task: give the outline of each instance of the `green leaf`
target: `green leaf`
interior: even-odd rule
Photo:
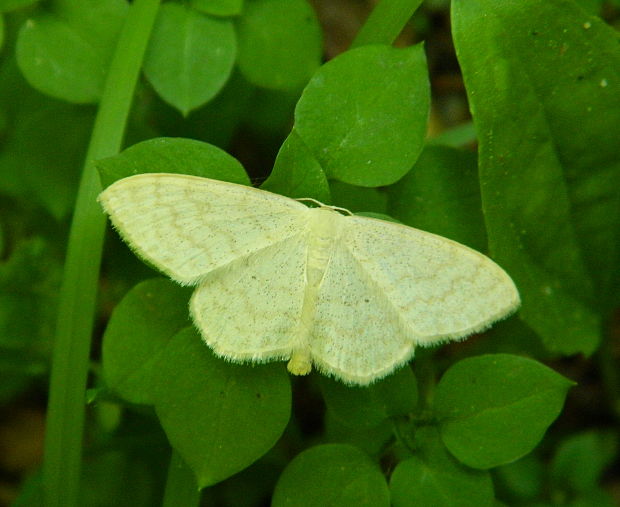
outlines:
[[[548,427],[560,413],[568,390],[573,383],[540,363],[530,359],[506,354],[490,354],[465,359],[452,366],[443,376],[437,387],[435,402],[435,410],[440,422],[442,440],[453,455],[465,464],[475,468],[486,469],[513,461],[527,454],[539,443]]]
[[[270,453],[251,466],[227,480],[218,487],[218,501],[210,503],[207,499],[207,504],[234,506],[254,506],[269,505],[266,500],[270,498],[282,468],[282,458],[273,459],[272,456],[278,452],[277,448],[274,453]]]
[[[390,440],[394,438],[394,427],[393,422],[387,419],[375,426],[369,427],[354,427],[345,424],[329,409],[325,412],[324,425],[324,437],[326,443],[348,444],[358,448],[372,456],[377,456],[383,453]]]
[[[6,403],[10,399],[26,389],[35,379],[44,377],[48,372],[48,365],[52,347],[57,304],[57,294],[60,286],[61,262],[52,252],[50,245],[38,236],[17,242],[8,258],[0,263],[0,402]]]
[[[0,0],[0,12],[6,12],[24,7],[30,5],[37,3],[40,0]]]
[[[618,439],[616,434],[599,431],[589,431],[571,435],[561,443],[551,463],[551,482],[557,488],[567,490],[573,493],[585,493],[597,487],[603,470],[615,460],[618,444]]]
[[[315,13],[306,0],[254,0],[247,3],[238,24],[239,44],[239,67],[244,76],[252,83],[262,87],[283,90],[293,90],[301,88],[320,65],[322,49],[322,35]]]
[[[500,2],[490,0],[456,1],[452,11],[454,39],[480,141],[480,172],[483,202],[491,252],[515,279],[523,297],[522,318],[541,335],[549,349],[564,353],[593,352],[599,341],[599,318],[591,309],[593,298],[591,278],[596,281],[596,294],[602,301],[618,283],[618,263],[620,259],[620,188],[615,183],[620,177],[620,146],[614,133],[620,131],[620,56],[616,33],[599,19],[589,16],[568,0],[512,0]]]
[[[192,469],[186,464],[178,453],[173,449],[169,464],[164,495],[162,503],[162,507],[170,507],[178,505],[197,506],[200,504],[201,496],[200,490],[197,485],[196,479]]]
[[[0,63],[0,108],[1,120],[0,131],[4,139],[9,134],[14,121],[18,119],[21,114],[30,113],[37,110],[43,106],[58,105],[58,101],[42,94],[32,88],[25,79],[17,64],[15,54],[9,54],[4,57]],[[9,19],[12,17],[4,16]]]
[[[388,205],[388,194],[380,189],[354,186],[333,179],[330,183],[330,189],[333,203],[338,206],[347,209],[352,212],[363,212],[386,213]]]
[[[461,358],[476,355],[494,353],[504,353],[530,357],[534,357],[541,361],[557,358],[557,354],[550,353],[544,346],[538,335],[521,320],[516,316],[512,316],[507,319],[494,324],[493,327],[485,332],[482,339],[476,340],[469,340],[459,347],[459,350],[462,354]]]
[[[474,153],[440,146],[426,146],[415,165],[407,175],[389,188],[389,213],[408,225],[446,237],[469,246],[479,251],[486,252],[487,244],[477,173],[477,160]]]
[[[600,488],[592,489],[576,498],[572,501],[566,504],[570,507],[617,507],[617,498],[608,492]]]
[[[544,490],[546,475],[545,467],[539,458],[531,454],[521,459],[509,464],[497,468],[494,475],[498,489],[504,489],[501,499],[508,495],[509,505],[520,505],[526,502],[532,502],[537,498],[541,497]]]
[[[104,334],[103,343],[103,373],[106,384],[123,398],[133,403],[151,404],[154,381],[158,376],[159,361],[166,345],[177,332],[190,324],[188,302],[191,290],[164,279],[158,278],[141,282],[130,290],[115,308],[111,316]]]
[[[40,237],[18,242],[7,260],[0,263],[0,346],[15,350],[21,349],[28,350],[34,360],[38,356],[47,355],[50,349],[54,330],[58,291],[60,283],[61,265],[59,261],[52,253],[50,246]]]
[[[416,434],[416,441],[419,446],[419,454],[400,462],[392,474],[390,481],[391,500],[394,507],[425,506],[441,507],[492,506],[494,501],[493,486],[490,476],[487,472],[474,471],[459,464],[447,452],[439,440],[436,429],[428,427],[420,428]]]
[[[377,426],[390,417],[406,415],[413,412],[416,406],[418,397],[417,382],[410,367],[405,366],[390,376],[366,387],[356,387],[348,386],[327,377],[320,377],[320,386],[327,406],[342,423],[353,428],[367,428]]]
[[[290,382],[283,363],[274,363],[267,365],[235,365],[215,357],[193,328],[188,328],[176,334],[162,352],[159,367],[160,378],[153,396],[157,414],[171,444],[194,471],[200,487],[206,487],[223,480],[244,469],[269,450],[281,435],[289,420],[291,400]]]
[[[413,165],[422,149],[426,132],[429,104],[429,86],[425,55],[421,45],[403,49],[377,45],[360,47],[340,55],[320,68],[305,88],[295,110],[295,129],[320,163],[328,176],[351,184],[370,187],[392,184],[403,176]]]
[[[317,507],[374,507],[389,506],[389,491],[383,475],[376,464],[360,450],[350,445],[328,444],[313,447],[296,456],[285,469],[277,483],[272,501],[272,507],[292,506]]]
[[[601,9],[606,0],[575,0],[575,3],[587,12],[593,15],[601,15]]]
[[[160,7],[158,15],[144,60],[144,71],[147,78],[161,97],[185,115],[212,99],[223,87],[230,77],[236,54],[236,40],[232,21],[211,18],[187,6],[174,3],[167,3]]]
[[[212,145],[191,139],[175,138],[155,138],[132,146],[116,156],[101,160],[96,163],[99,170],[103,186],[107,187],[118,179],[141,173],[170,173],[187,174],[232,182],[240,184],[249,184],[249,179],[242,166],[236,159],[220,149]]]
[[[353,48],[363,45],[370,44],[384,44],[391,45],[402,31],[404,27],[423,1],[421,0],[397,0],[399,1],[377,2],[370,14],[356,35],[352,45]]]
[[[16,54],[19,67],[30,84],[38,90],[53,97],[75,103],[93,103],[98,101],[101,95],[108,68],[128,6],[124,0],[86,0],[79,2],[67,0],[58,0],[54,5],[54,11],[49,14],[42,14],[28,20],[21,28],[17,41]]]
[[[365,216],[371,218],[397,223],[403,223],[387,214],[372,212],[359,212],[354,214],[360,216]]]
[[[262,189],[281,194],[293,198],[313,198],[327,205],[331,200],[328,183],[320,165],[294,130],[293,130],[282,145],[276,159],[272,172],[266,181],[261,185]]]
[[[36,110],[20,110],[14,120],[13,128],[8,134],[6,142],[0,155],[0,187],[17,197],[39,204],[57,219],[65,218],[72,210],[80,172],[86,152],[86,148],[94,118],[91,110],[53,101],[44,100],[39,102]],[[21,95],[20,99],[28,100],[27,95]]]
[[[243,0],[191,0],[190,5],[195,9],[204,13],[219,16],[233,16],[241,13],[243,4]]]

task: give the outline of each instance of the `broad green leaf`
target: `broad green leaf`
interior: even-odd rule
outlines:
[[[112,433],[120,428],[123,419],[124,411],[122,405],[118,403],[118,399],[111,400],[106,399],[114,395],[104,387],[87,390],[87,404],[93,404],[92,409],[93,418],[96,422],[97,426],[104,432]]]
[[[302,198],[307,197],[316,199],[325,204],[329,204],[331,200],[328,183],[320,165],[313,156],[294,130],[293,130],[282,145],[275,162],[272,172],[266,181],[261,185],[262,189],[278,193],[293,198]]]
[[[398,220],[394,218],[389,215],[383,213],[369,212],[358,212],[354,215],[365,216],[371,218],[397,223],[403,223]]]
[[[394,438],[394,427],[393,422],[387,419],[375,426],[369,427],[354,427],[344,424],[339,417],[334,414],[332,410],[328,409],[325,413],[324,422],[324,438],[326,443],[348,444],[358,448],[372,456],[377,456],[383,453],[390,440]]]
[[[356,186],[347,184],[333,179],[330,183],[330,190],[333,204],[346,209],[352,212],[363,212],[386,213],[388,205],[388,197],[387,193],[380,189]]]
[[[5,12],[18,9],[23,7],[37,3],[40,0],[0,0],[0,12]]]
[[[174,3],[166,3],[160,9],[145,56],[144,71],[147,78],[161,97],[185,115],[213,98],[223,87],[230,77],[236,54],[236,40],[233,26],[231,21],[209,17],[187,6]]]
[[[322,49],[322,40],[320,27],[313,9],[306,0],[252,0],[247,3],[238,22],[239,48],[239,69],[251,83],[262,87],[282,90],[301,89],[320,64]]]
[[[243,4],[243,0],[191,0],[190,5],[195,9],[204,13],[219,16],[232,16],[237,15],[241,12]]]
[[[371,187],[392,184],[409,171],[422,149],[426,132],[429,104],[429,86],[425,54],[421,45],[403,49],[377,45],[363,47],[345,52],[321,67],[315,74],[304,90],[295,110],[295,129],[320,163],[329,177],[355,185]]]
[[[241,164],[234,158],[222,150],[212,145],[191,139],[175,138],[156,138],[132,146],[116,156],[101,160],[97,162],[103,186],[106,187],[119,179],[141,173],[170,173],[187,174],[232,182],[240,184],[249,184],[249,180]]]
[[[509,501],[509,505],[519,505],[525,502],[530,502],[541,496],[544,490],[546,475],[545,467],[539,458],[531,454],[512,463],[499,467],[494,470],[494,475],[495,481],[499,496]],[[501,490],[504,495],[499,495]]]
[[[227,480],[218,487],[219,493],[218,498],[219,502],[212,502],[206,501],[207,505],[248,506],[255,506],[268,505],[266,499],[270,498],[282,468],[282,461],[286,459],[284,456],[280,459],[272,459],[269,452],[267,455],[251,466]],[[203,505],[206,504],[203,498]]]
[[[295,506],[314,507],[376,507],[389,506],[389,493],[387,485],[379,467],[362,451],[350,445],[328,444],[310,448],[295,457],[284,470],[276,486],[271,507]]]
[[[485,469],[511,462],[527,454],[539,443],[548,427],[560,413],[568,390],[573,383],[547,367],[531,359],[505,354],[490,354],[465,359],[452,366],[443,376],[437,387],[434,409],[439,420],[443,442],[453,455],[462,462],[474,468]]]
[[[342,423],[350,427],[367,428],[377,426],[390,417],[406,415],[414,411],[417,403],[418,395],[417,384],[411,368],[406,366],[386,378],[366,387],[360,387],[348,386],[327,377],[320,377],[320,386],[327,406]]]
[[[606,0],[575,0],[575,3],[587,12],[593,15],[601,15],[601,9]]]
[[[494,505],[493,485],[488,472],[475,471],[461,465],[450,456],[442,445],[434,428],[427,427],[419,429],[415,436],[419,446],[417,454],[399,463],[392,474],[390,481],[391,498],[393,507],[425,506],[442,507],[481,507]]]
[[[0,13],[0,50],[1,50],[4,43],[4,36],[5,32],[4,23],[4,18]]]
[[[487,241],[480,197],[480,191],[477,173],[477,160],[474,153],[440,146],[427,146],[422,152],[417,162],[407,175],[389,188],[388,212],[409,226],[444,236],[480,251],[486,251]]]
[[[93,111],[54,101],[42,100],[35,111],[22,109],[17,112],[12,129],[9,133],[0,156],[0,188],[19,198],[24,198],[43,207],[53,216],[58,219],[66,217],[72,210],[80,172],[86,152],[87,145],[94,118]],[[28,100],[27,95],[20,95],[20,99]]]
[[[612,496],[610,493],[600,488],[592,489],[584,493],[566,504],[570,507],[617,507],[617,497]]]
[[[159,372],[159,361],[166,345],[176,333],[190,324],[188,302],[191,291],[161,277],[141,282],[129,291],[115,308],[111,316],[104,334],[103,343],[103,373],[106,385],[119,395],[130,402],[147,404],[152,403],[152,393],[155,380]]]
[[[599,318],[591,309],[593,293],[590,277],[595,280],[595,291],[602,301],[618,283],[618,265],[620,254],[620,188],[616,183],[620,177],[620,147],[616,134],[620,129],[620,55],[616,33],[599,19],[588,15],[567,0],[511,0],[500,2],[489,0],[454,0],[452,14],[454,39],[480,141],[480,174],[483,202],[491,252],[515,279],[523,299],[522,318],[541,335],[549,349],[565,353],[592,352],[599,342]]]
[[[8,258],[0,262],[0,402],[4,403],[24,390],[36,379],[42,379],[47,373],[52,346],[59,286],[62,266],[60,260],[53,254],[49,244],[39,236],[16,243]]]
[[[75,103],[94,103],[99,100],[118,34],[124,20],[128,5],[124,0],[84,0],[80,2],[65,0],[57,0],[51,13],[38,15],[25,22],[19,33],[16,50],[18,64],[25,77],[34,88],[53,97]]]
[[[553,354],[546,349],[537,334],[522,320],[515,315],[507,319],[496,323],[478,339],[465,341],[459,348],[462,358],[476,355],[494,353],[504,353],[532,357],[542,360],[557,358],[557,354]]]
[[[193,470],[201,488],[215,484],[244,469],[268,451],[275,443],[282,433],[289,420],[291,404],[290,382],[283,363],[274,363],[267,365],[244,365],[232,364],[214,356],[193,328],[188,328],[177,333],[162,352],[159,364],[159,381],[153,397],[157,414],[171,444]]]
[[[551,479],[554,487],[576,493],[584,494],[597,487],[603,470],[615,460],[618,444],[618,437],[612,433],[597,431],[590,431],[571,435],[561,443],[551,463]]]
[[[405,1],[375,2],[373,9],[356,35],[350,47],[355,48],[363,45],[372,44],[384,44],[391,45],[397,38],[407,20],[411,18],[422,2],[424,0],[409,0]]]
[[[15,350],[27,350],[35,361],[37,356],[47,355],[50,349],[55,325],[55,316],[61,271],[60,261],[53,253],[49,245],[42,238],[37,237],[17,243],[9,258],[0,263],[0,347]]]
[[[0,130],[4,139],[9,134],[11,129],[15,127],[14,124],[23,113],[32,113],[44,107],[57,106],[58,101],[40,93],[32,88],[25,79],[17,63],[15,54],[8,54],[0,60],[0,122],[1,120]]]

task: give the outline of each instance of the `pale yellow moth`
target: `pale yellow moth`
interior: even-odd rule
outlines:
[[[236,362],[261,362],[287,359],[289,372],[304,376],[314,367],[349,384],[366,385],[389,374],[413,357],[415,347],[460,339],[484,329],[517,309],[520,295],[510,277],[489,258],[452,240],[402,225],[366,217],[342,214],[341,209],[328,206],[309,207],[294,199],[242,185],[186,175],[155,173],[132,176],[113,183],[98,198],[118,232],[136,253],[180,284],[197,286],[190,301],[190,313],[205,342],[221,357]]]

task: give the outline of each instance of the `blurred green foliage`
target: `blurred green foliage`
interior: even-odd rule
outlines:
[[[470,506],[615,505],[610,490],[619,486],[620,365],[617,312],[620,290],[620,47],[617,36],[619,0],[427,0],[407,27],[417,32],[398,48],[380,44],[362,45],[324,62],[322,41],[329,28],[319,4],[298,0],[195,0],[163,2],[151,35],[126,132],[126,151],[95,163],[104,187],[123,177],[145,172],[192,174],[244,184],[263,182],[263,189],[296,198],[309,197],[357,212],[393,217],[402,223],[451,238],[492,256],[515,280],[524,303],[519,314],[460,345],[416,351],[414,362],[368,388],[350,387],[316,374],[291,380],[282,363],[237,366],[215,357],[192,328],[187,311],[188,290],[160,277],[137,260],[112,232],[105,247],[90,373],[89,405],[80,498],[81,505],[158,505],[174,491],[201,489],[206,505],[318,505]],[[7,413],[44,397],[54,343],[63,260],[82,166],[109,69],[130,4],[124,0],[0,0],[0,401]],[[473,122],[429,138],[429,112],[443,93],[444,68],[435,57],[438,39],[454,44],[460,70],[449,76],[463,85],[459,98],[468,102]],[[33,506],[40,503],[41,475],[34,472],[23,484],[15,505]]]

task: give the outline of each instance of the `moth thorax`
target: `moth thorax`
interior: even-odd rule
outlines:
[[[317,208],[311,210],[309,229],[307,267],[307,276],[309,285],[319,285],[330,259],[336,242],[339,235],[339,227],[343,217],[337,212],[329,208]]]

